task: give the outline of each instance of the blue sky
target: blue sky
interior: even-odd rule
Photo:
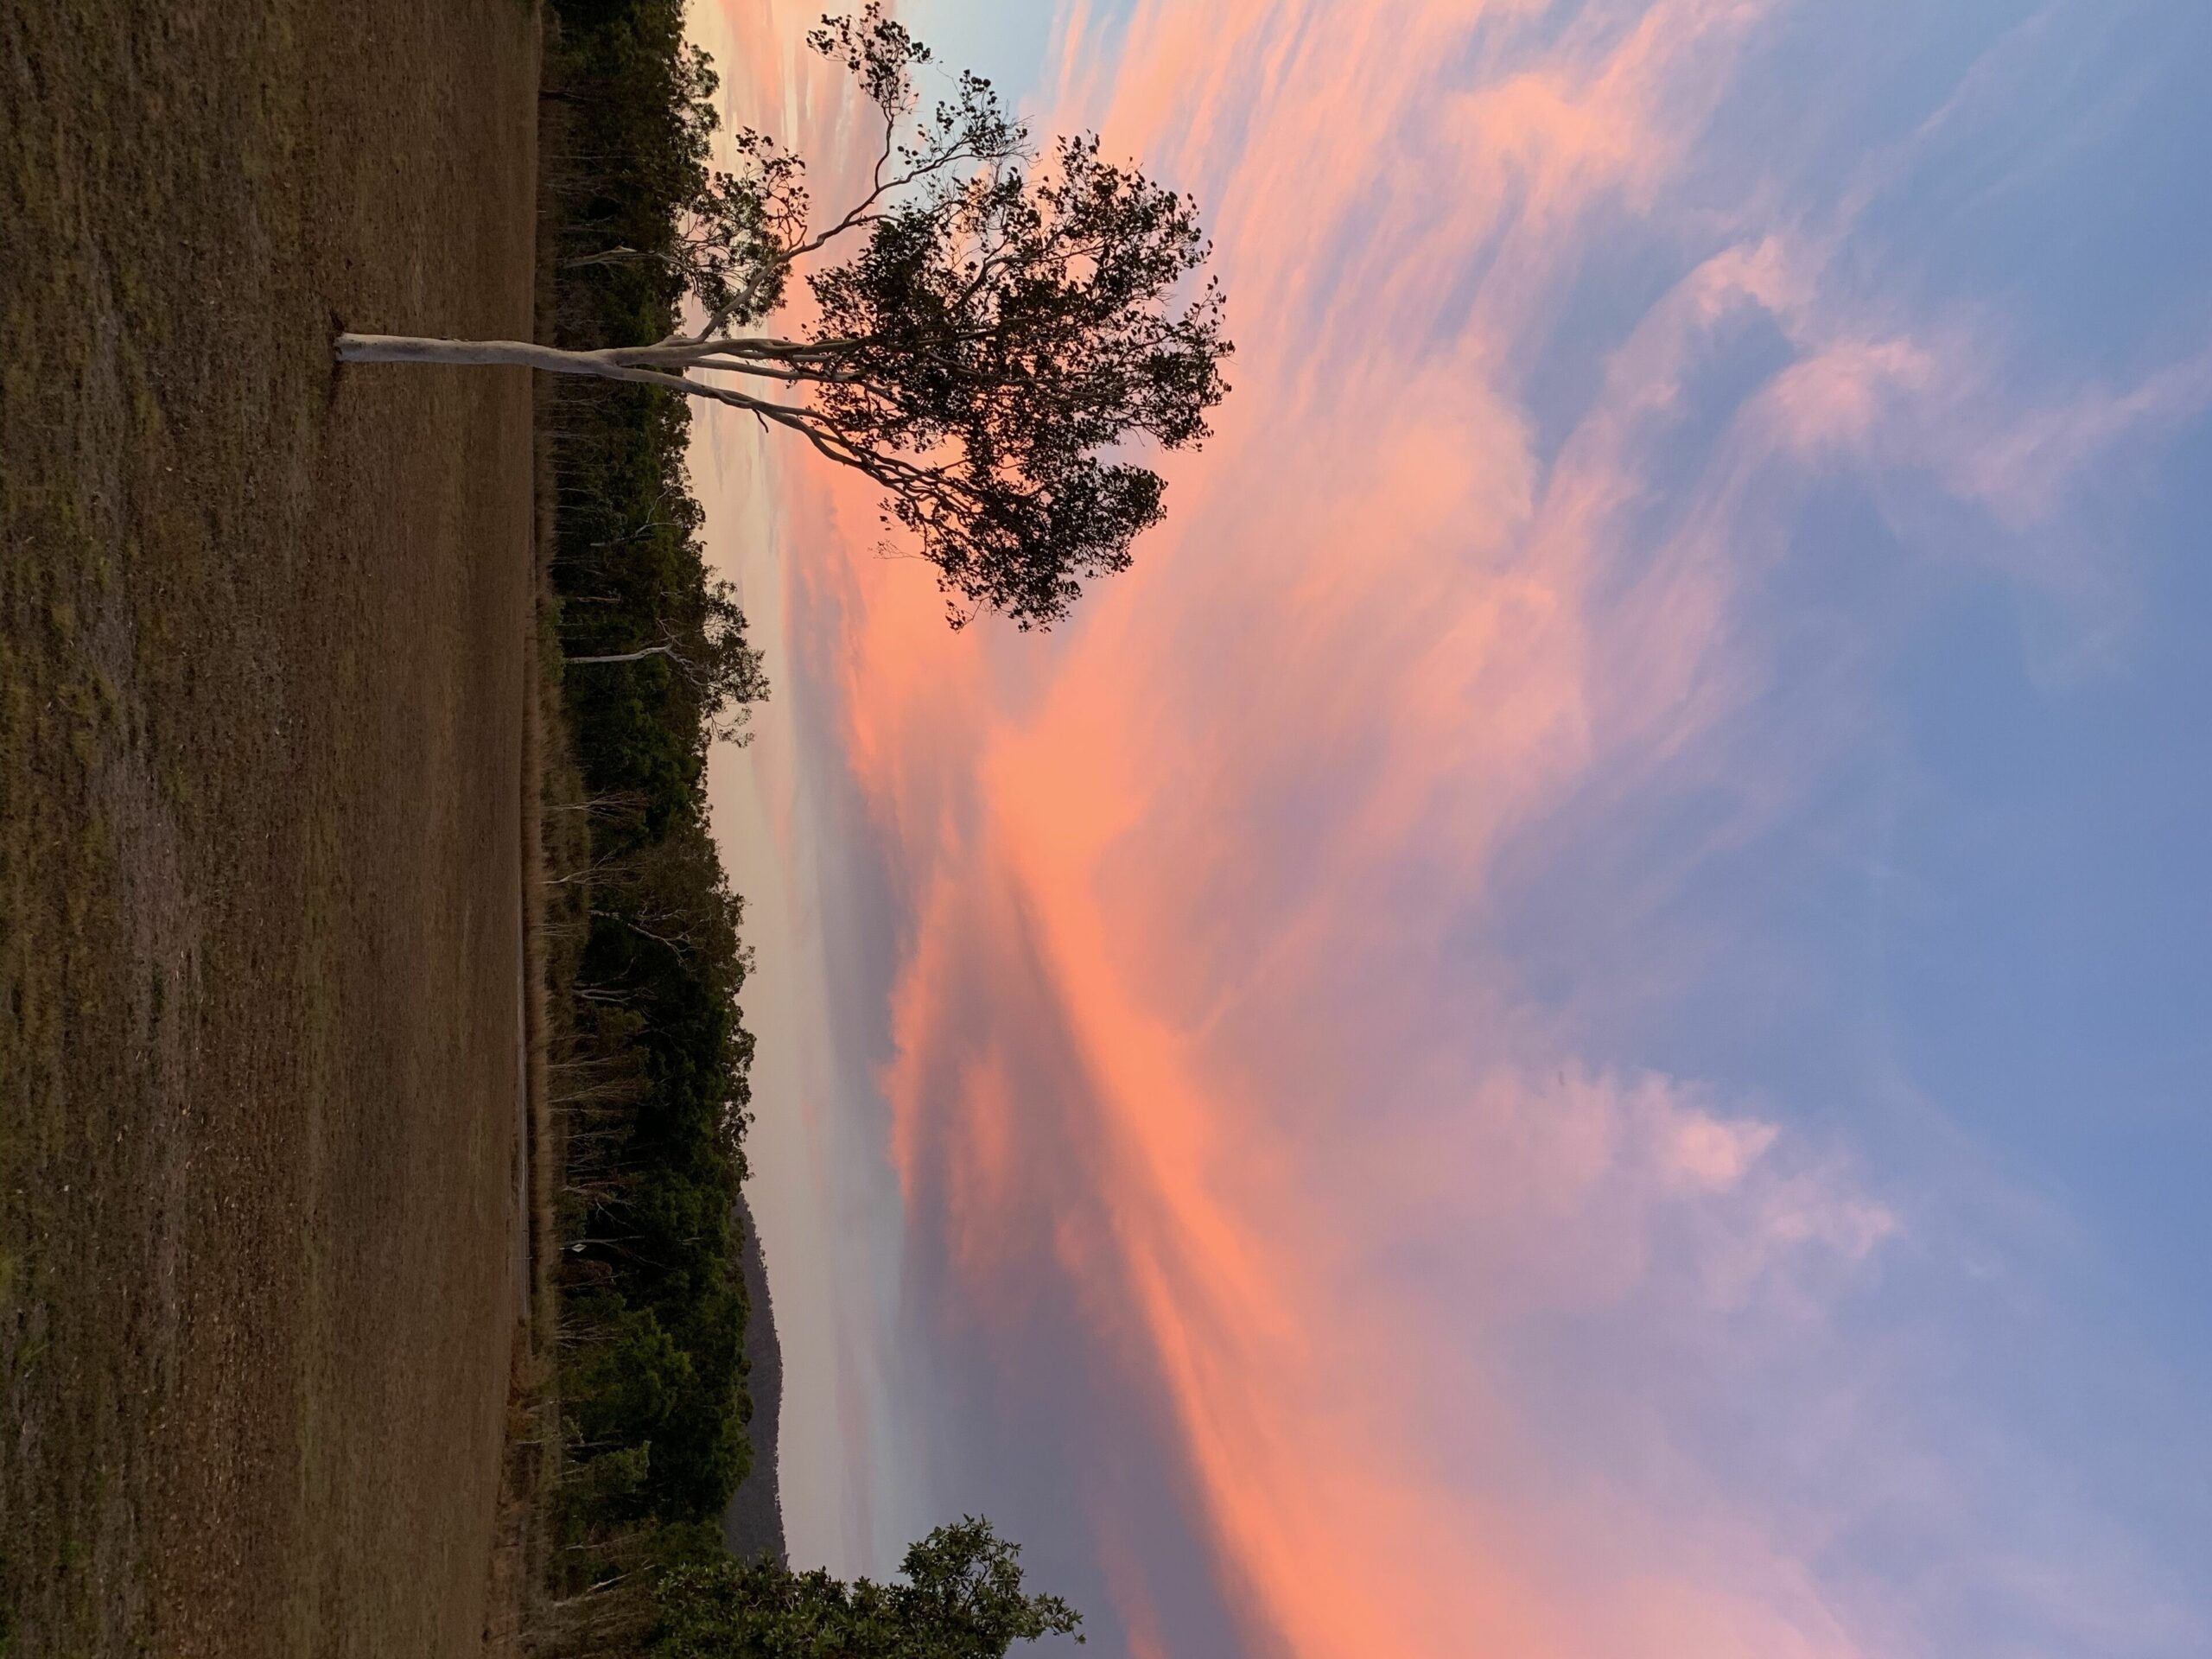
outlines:
[[[1241,350],[1218,442],[1171,469],[1170,522],[1053,637],[941,630],[928,582],[872,555],[867,497],[734,426],[703,422],[696,461],[716,554],[741,581],[777,688],[753,747],[716,760],[716,820],[760,950],[756,1186],[789,1358],[784,1475],[797,1555],[880,1572],[932,1520],[982,1509],[1025,1540],[1038,1576],[1074,1594],[1109,1654],[2158,1657],[2212,1654],[2212,1021],[2208,520],[2212,492],[2212,218],[2202,207],[2212,9],[2192,3],[1344,3],[934,0],[904,15],[1052,126],[1090,125],[1207,207]],[[825,194],[865,133],[795,45],[810,8],[728,0],[696,21],[728,72],[734,115],[798,140]]]

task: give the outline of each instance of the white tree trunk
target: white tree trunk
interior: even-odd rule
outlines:
[[[562,658],[564,665],[601,664],[620,664],[635,662],[653,656],[665,656],[683,666],[683,660],[674,648],[665,645],[656,645],[629,652],[593,656],[568,656]]]
[[[552,372],[624,378],[621,371],[645,365],[624,359],[633,359],[644,353],[615,350],[575,351],[528,342],[508,340],[469,340],[345,333],[337,337],[334,353],[340,361],[519,366]]]
[[[726,404],[804,432],[822,448],[823,440],[806,411],[691,377],[690,371],[728,371],[782,382],[822,378],[760,361],[761,356],[789,353],[791,342],[674,336],[652,346],[576,351],[515,340],[473,340],[347,333],[337,335],[334,350],[338,361],[352,363],[407,363],[468,366],[517,366],[552,373],[579,375],[652,385]]]

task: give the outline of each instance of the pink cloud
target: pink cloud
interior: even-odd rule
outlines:
[[[893,1001],[895,1058],[882,1079],[909,1200],[987,1306],[1042,1247],[1089,1303],[1115,1311],[1162,1385],[1226,1571],[1246,1586],[1253,1628],[1301,1653],[1848,1651],[1832,1630],[1808,1636],[1761,1603],[1786,1562],[1735,1561],[1723,1586],[1647,1559],[1597,1607],[1572,1593],[1568,1560],[1522,1531],[1526,1504],[1565,1537],[1635,1530],[1597,1495],[1543,1501],[1532,1468],[1503,1491],[1467,1490],[1435,1471],[1437,1438],[1514,1434],[1514,1406],[1469,1369],[1481,1332],[1567,1307],[1610,1308],[1648,1288],[1664,1214],[1719,1205],[1708,1251],[1738,1303],[1798,1249],[1833,1243],[1811,1217],[1859,1202],[1802,1173],[1768,1174],[1777,1130],[1681,1102],[1672,1084],[1584,1075],[1553,1088],[1513,1061],[1422,1084],[1376,1052],[1397,1021],[1426,1045],[1452,1016],[1421,990],[1446,919],[1481,896],[1497,848],[1620,747],[1665,741],[1666,709],[1694,721],[1694,684],[1720,636],[1719,590],[1624,620],[1593,606],[1611,526],[1639,492],[1637,437],[1726,287],[1756,305],[1781,283],[1770,251],[1733,253],[1688,287],[1547,479],[1503,365],[1592,201],[1647,194],[1688,138],[1656,124],[1702,103],[1753,8],[1665,7],[1622,35],[1583,34],[1461,108],[1452,156],[1474,187],[1452,201],[1396,194],[1370,170],[1409,110],[1448,94],[1429,67],[1497,8],[1319,15],[1257,7],[1140,10],[1099,102],[1110,138],[1218,179],[1224,257],[1251,326],[1218,442],[1174,475],[1175,523],[1059,642],[1029,652],[944,634],[915,572],[859,571],[825,656],[843,663],[852,765],[912,881],[916,929]],[[1103,1213],[1103,1236],[1027,1203],[1040,1154],[1022,1117],[1084,1116],[1083,1185]],[[1456,1319],[1375,1280],[1378,1257],[1441,1247],[1464,1276]],[[1433,339],[1434,292],[1490,237],[1506,238],[1494,289],[1455,336]],[[1523,1029],[1499,980],[1458,1038],[1544,1064],[1545,1033]],[[1016,1100],[1043,1020],[1071,1057],[1067,1098]],[[1632,625],[1657,676],[1624,711],[1604,653]],[[1139,1624],[1144,1599],[1125,1562],[1117,1582]],[[1363,1086],[1397,1095],[1348,1112]],[[1389,1375],[1347,1391],[1379,1356]]]
[[[1893,420],[1968,416],[1915,461],[1954,495],[1993,507],[2209,392],[2201,364],[2121,396],[2019,416],[1958,397],[1970,337],[1866,316],[1838,297],[1827,245],[1796,226],[1725,224],[1621,337],[1563,435],[1541,441],[1522,373],[1607,214],[1655,214],[1771,6],[1726,0],[1591,8],[1562,30],[1543,4],[1152,3],[1113,30],[1080,5],[1062,26],[1058,111],[1214,201],[1241,348],[1217,442],[1171,467],[1170,524],[1052,639],[947,633],[925,573],[870,558],[872,503],[847,480],[781,473],[798,672],[831,697],[845,760],[894,867],[903,919],[882,1087],[909,1224],[944,1251],[969,1319],[1016,1339],[1040,1266],[1161,1394],[1205,1531],[1255,1645],[1306,1656],[1540,1654],[1563,1659],[1853,1659],[1878,1650],[1828,1602],[1803,1543],[1622,1406],[1638,1450],[1665,1478],[1572,1468],[1501,1370],[1541,1331],[1582,1320],[1670,1318],[1711,1363],[1821,1336],[1830,1310],[1905,1227],[1840,1157],[1801,1145],[1757,1105],[1590,1058],[1498,956],[1461,948],[1455,932],[1496,902],[1508,854],[1623,780],[1713,765],[1707,741],[1760,694],[1766,664],[1739,633],[1743,590],[1777,550],[1745,551],[1775,498],[1825,467],[1891,465]],[[1789,359],[1738,394],[1700,474],[1660,504],[1657,456],[1720,346],[1762,329]],[[751,98],[833,149],[842,117],[779,48],[813,9],[757,0]],[[1138,1652],[1170,1652],[1139,1550],[1116,1541],[1105,1570]],[[1795,779],[1786,758],[1768,776],[1724,779],[1758,817]]]

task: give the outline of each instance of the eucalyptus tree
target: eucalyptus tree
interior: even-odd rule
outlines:
[[[1163,482],[1131,449],[1141,439],[1169,450],[1200,444],[1225,390],[1223,295],[1217,279],[1199,276],[1210,253],[1195,202],[1103,157],[1095,135],[1061,137],[1043,155],[985,79],[963,73],[949,96],[925,108],[916,79],[931,52],[874,3],[857,16],[826,18],[808,43],[851,73],[880,120],[881,143],[864,194],[817,228],[800,157],[754,130],[734,134],[735,168],[709,172],[666,250],[640,256],[666,261],[690,303],[685,321],[654,344],[575,350],[535,343],[340,333],[335,350],[344,362],[512,365],[650,385],[727,405],[795,437],[880,486],[886,536],[933,563],[956,626],[986,609],[1039,627],[1062,619],[1089,579],[1126,568],[1135,537],[1161,518]],[[779,332],[768,326],[791,298],[796,278],[812,298],[803,325]]]

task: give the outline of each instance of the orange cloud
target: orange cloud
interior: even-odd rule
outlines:
[[[1608,196],[1646,193],[1684,141],[1656,125],[1699,100],[1755,8],[1669,6],[1617,38],[1580,35],[1462,105],[1446,153],[1387,165],[1413,111],[1446,97],[1433,67],[1455,47],[1534,16],[1528,7],[1332,8],[1141,7],[1117,40],[1119,73],[1087,93],[1110,141],[1211,184],[1246,346],[1218,442],[1173,476],[1174,525],[1058,640],[946,637],[927,583],[863,565],[842,575],[826,658],[841,663],[851,765],[911,880],[915,931],[893,995],[894,1059],[882,1079],[907,1198],[985,1306],[1041,1243],[1087,1298],[1133,1325],[1165,1389],[1226,1571],[1245,1587],[1254,1635],[1305,1655],[1847,1653],[1832,1629],[1805,1635],[1764,1605],[1769,1564],[1731,1562],[1732,1585],[1659,1574],[1592,1608],[1576,1597],[1557,1538],[1624,1525],[1522,1471],[1500,1491],[1465,1488],[1431,1465],[1438,1432],[1512,1463],[1513,1409],[1470,1368],[1467,1340],[1532,1305],[1489,1279],[1532,1274],[1547,1300],[1627,1296],[1646,1276],[1640,1227],[1666,1205],[1729,1200],[1743,1211],[1726,1253],[1767,1264],[1796,1242],[1762,1230],[1777,1183],[1756,1179],[1775,1132],[1595,1079],[1559,1094],[1512,1065],[1438,1080],[1460,1101],[1357,1103],[1362,1086],[1407,1086],[1336,1021],[1447,1019],[1449,1010],[1386,1005],[1424,980],[1447,917],[1479,899],[1501,840],[1575,785],[1605,750],[1688,702],[1716,624],[1685,611],[1679,666],[1621,730],[1595,729],[1613,701],[1595,601],[1606,530],[1637,492],[1629,435],[1593,423],[1547,478],[1501,365],[1573,249],[1574,215]],[[1022,1116],[1086,1114],[1084,1181],[1105,1214],[1105,1240],[1021,1212],[1039,1150]],[[1465,1331],[1376,1287],[1373,1256],[1427,1235],[1481,1256]],[[1438,296],[1494,238],[1511,247],[1456,330]],[[1043,1022],[1068,1056],[1064,1099],[1016,1099]],[[1097,74],[1092,22],[1078,16],[1065,33],[1070,86]],[[1510,1052],[1536,1046],[1503,1003],[1468,1014]],[[1735,258],[1752,301],[1773,281],[1756,254]],[[1384,982],[1376,1001],[1329,988],[1357,970]],[[1710,320],[1709,286],[1685,294],[1685,327]],[[1143,1591],[1125,1560],[1118,1592],[1137,1609]],[[804,542],[842,540],[828,518]]]
[[[1565,1021],[1458,935],[1497,905],[1510,854],[1658,768],[1694,769],[1699,745],[1750,700],[1758,671],[1736,641],[1741,534],[1782,473],[1866,447],[1894,400],[1932,396],[1948,357],[1828,304],[1815,238],[1726,226],[1589,371],[1586,400],[1547,437],[1526,375],[1585,263],[1595,217],[1648,213],[1684,164],[1769,6],[1735,0],[1590,7],[1560,28],[1545,3],[1148,0],[1117,25],[1077,3],[1060,29],[1056,125],[1088,124],[1213,204],[1241,348],[1217,442],[1171,467],[1170,523],[1053,638],[948,632],[925,573],[874,558],[867,492],[798,464],[779,473],[798,679],[825,689],[871,830],[890,847],[902,916],[882,1088],[909,1224],[942,1247],[976,1321],[1014,1325],[1039,1263],[1159,1387],[1220,1570],[1258,1650],[1331,1656],[1847,1659],[1870,1651],[1831,1610],[1799,1553],[1669,1446],[1637,1444],[1657,1472],[1580,1465],[1531,1424],[1539,1407],[1503,1376],[1530,1326],[1663,1306],[1746,1342],[1732,1320],[1795,1334],[1902,1224],[1754,1109],[1716,1103],[1684,1082],[1586,1061]],[[845,114],[787,48],[818,3],[724,0],[758,50],[743,96],[817,154],[836,152]],[[1720,342],[1771,334],[1789,359],[1735,393],[1701,472],[1659,503],[1654,459]],[[2091,452],[2107,429],[2202,391],[2202,369],[1955,463],[1959,493],[2006,488],[2038,456]],[[1107,1573],[1139,1652],[1172,1652],[1137,1549],[1116,1541]]]

